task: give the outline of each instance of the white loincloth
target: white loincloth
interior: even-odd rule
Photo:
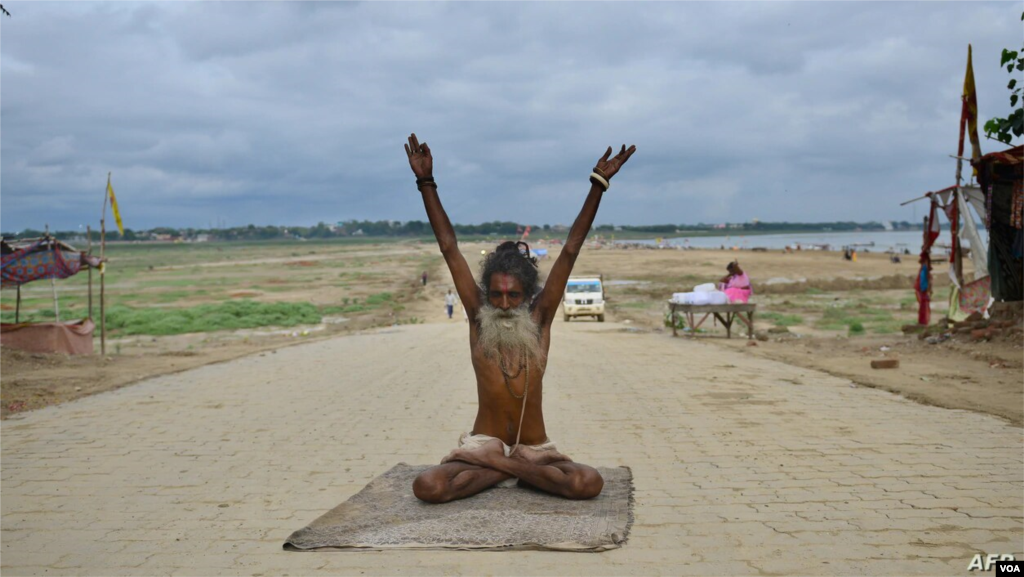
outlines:
[[[458,446],[459,449],[471,450],[478,449],[491,440],[498,440],[502,442],[505,456],[510,456],[512,447],[500,439],[496,437],[480,434],[472,434],[467,432],[460,435]],[[545,442],[535,445],[521,445],[537,451],[557,451],[555,443],[548,438]],[[509,487],[513,486],[518,482],[518,478],[513,477],[494,486],[501,487]]]

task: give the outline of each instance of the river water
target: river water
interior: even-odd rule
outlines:
[[[823,232],[756,235],[735,235],[663,238],[661,244],[694,248],[729,248],[750,249],[754,248],[783,249],[788,246],[808,249],[828,245],[828,250],[842,250],[847,246],[853,246],[862,251],[866,249],[872,252],[884,252],[891,249],[903,252],[904,247],[915,254],[921,250],[923,231],[851,231],[849,232]],[[949,245],[951,238],[949,230],[942,230],[936,242],[943,245]],[[656,244],[656,239],[615,241],[622,244]],[[987,241],[987,231],[980,227],[981,239]]]

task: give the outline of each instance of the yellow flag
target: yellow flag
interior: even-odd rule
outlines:
[[[962,109],[960,141],[958,151],[958,156],[963,156],[964,142],[965,131],[971,143],[972,150],[971,157],[974,160],[981,158],[980,140],[977,128],[978,114],[978,108],[972,63],[971,44],[968,48],[968,56],[962,98],[963,104]]]
[[[124,235],[124,228],[117,203],[115,194],[111,184],[109,176],[108,177],[107,191],[110,199],[112,211],[120,233],[123,238]]]

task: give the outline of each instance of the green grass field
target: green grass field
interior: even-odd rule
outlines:
[[[392,318],[406,307],[402,303],[421,272],[436,265],[433,246],[403,239],[349,239],[326,241],[284,241],[186,244],[162,243],[142,244],[112,243],[107,246],[106,298],[108,335],[114,337],[125,335],[167,335],[262,327],[288,327],[320,323],[324,314],[360,318],[388,317],[387,322],[419,322]],[[88,273],[56,281],[61,321],[88,316]],[[23,285],[20,322],[52,321],[54,317],[52,289],[48,280]],[[0,315],[4,323],[15,321],[15,290],[4,290]],[[93,270],[93,318],[99,315],[99,273]]]

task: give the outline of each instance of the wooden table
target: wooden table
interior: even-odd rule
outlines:
[[[731,327],[736,318],[748,326],[748,338],[753,338],[753,320],[756,304],[750,303],[742,303],[718,305],[702,305],[680,304],[669,301],[671,320],[673,331],[673,336],[678,336],[675,320],[675,314],[682,313],[685,323],[689,326],[691,333],[695,335],[697,330],[710,315],[721,321],[727,331],[727,338],[731,338]],[[695,315],[703,315],[699,321],[695,322]]]

